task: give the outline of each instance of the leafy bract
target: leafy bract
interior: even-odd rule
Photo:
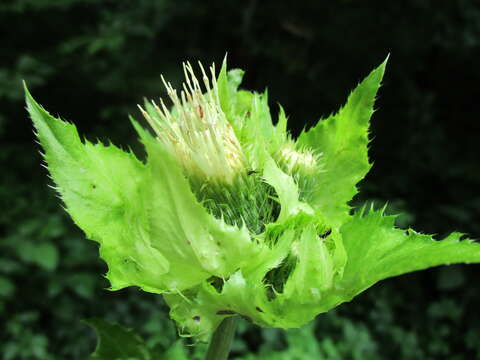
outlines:
[[[343,276],[339,284],[346,291],[350,291],[352,297],[381,280],[406,273],[440,265],[447,265],[457,263],[480,263],[480,244],[469,239],[461,240],[463,233],[453,233],[442,240],[434,240],[432,236],[418,233],[413,230],[403,230],[394,228],[395,216],[384,216],[381,210],[372,210],[365,215],[363,211],[358,212],[346,223],[342,226],[341,231],[345,248],[348,254],[348,259]]]
[[[87,237],[100,243],[100,254],[109,266],[108,277],[113,289],[134,285],[145,287],[156,287],[157,278],[168,271],[168,260],[151,246],[148,237],[144,235],[148,224],[146,199],[148,195],[145,184],[146,167],[132,155],[112,145],[94,144],[87,141],[82,142],[74,125],[62,121],[53,117],[34,101],[26,89],[28,109],[35,126],[37,135],[44,149],[44,155],[49,170],[67,210],[76,224],[83,229]]]
[[[206,339],[225,316],[239,315],[260,326],[288,328],[298,327],[312,319],[318,313],[329,310],[333,301],[336,305],[339,301],[335,294],[334,282],[339,274],[339,266],[344,265],[337,261],[339,254],[328,249],[338,234],[332,233],[319,241],[317,233],[318,223],[313,216],[302,213],[291,219],[288,224],[271,225],[267,231],[272,236],[278,236],[274,247],[262,249],[258,257],[263,259],[262,263],[248,266],[236,272],[225,281],[221,290],[216,289],[208,283],[183,296],[173,294],[164,296],[171,309],[171,316],[182,326],[181,333],[192,334],[201,339]],[[276,278],[273,283],[269,283],[269,274],[275,270]],[[326,299],[329,305],[326,309]],[[340,248],[337,252],[344,251]]]
[[[264,165],[263,176],[266,182],[272,186],[276,191],[278,197],[277,201],[280,203],[281,207],[280,213],[277,220],[280,222],[299,213],[299,212],[312,213],[313,211],[309,205],[300,201],[298,187],[293,178],[282,171],[271,157],[267,156]]]
[[[322,159],[324,171],[317,175],[315,191],[311,192],[308,201],[336,226],[340,226],[348,217],[349,206],[347,204],[357,192],[356,185],[366,174],[371,167],[368,157],[368,137],[369,121],[372,114],[375,97],[384,73],[387,60],[369,75],[350,95],[345,106],[336,114],[318,122],[314,127],[302,133],[297,141],[299,145],[309,147],[322,154]]]
[[[247,154],[250,164],[253,169],[262,168],[265,157],[264,155],[265,151],[272,157],[289,138],[286,126],[287,120],[285,113],[280,107],[279,119],[277,125],[273,125],[268,102],[268,93],[266,90],[263,94],[238,89],[244,73],[242,70],[236,69],[226,72],[226,60],[224,60],[218,79],[219,99],[222,108],[225,113],[227,118],[235,130],[237,136]]]

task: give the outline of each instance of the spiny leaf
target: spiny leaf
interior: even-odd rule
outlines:
[[[376,69],[351,93],[346,104],[338,113],[320,121],[316,126],[302,133],[297,141],[299,145],[309,147],[322,154],[323,171],[317,175],[317,185],[315,189],[309,196],[307,200],[330,221],[338,227],[347,218],[349,209],[347,204],[357,192],[356,185],[366,174],[371,168],[368,157],[368,131],[370,118],[374,111],[373,107],[376,94],[383,76],[387,59]]]
[[[169,264],[159,251],[152,247],[148,237],[144,235],[148,225],[148,215],[146,201],[149,193],[145,191],[146,167],[131,154],[123,151],[112,145],[94,144],[87,141],[82,143],[75,126],[53,117],[36,102],[25,87],[27,105],[39,139],[45,152],[44,156],[51,175],[70,215],[78,226],[85,231],[87,237],[100,243],[100,254],[109,266],[108,276],[113,289],[134,285],[145,287],[158,287],[157,278],[168,270]]]
[[[365,215],[359,212],[341,228],[345,248],[348,254],[348,259],[344,271],[344,275],[339,285],[353,296],[381,280],[406,273],[440,265],[447,265],[457,263],[480,263],[480,244],[468,239],[461,240],[463,234],[453,233],[444,239],[439,241],[433,239],[431,235],[420,234],[412,230],[401,230],[394,227],[395,217],[382,215],[382,210],[374,210]]]

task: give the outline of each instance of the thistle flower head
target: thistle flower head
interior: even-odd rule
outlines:
[[[185,83],[180,93],[164,80],[173,107],[169,108],[163,101],[147,103],[140,109],[154,131],[155,137],[132,121],[149,155],[144,163],[116,146],[82,142],[74,126],[53,117],[35,102],[27,90],[27,104],[52,177],[69,213],[90,239],[99,243],[101,256],[109,266],[108,277],[112,290],[135,285],[146,291],[163,294],[182,333],[206,340],[226,316],[239,315],[261,326],[287,328],[300,326],[319,314],[347,301],[382,279],[436,265],[460,262],[480,262],[480,245],[469,240],[459,241],[462,234],[454,233],[442,241],[432,241],[431,236],[395,229],[395,218],[377,210],[350,212],[349,202],[357,191],[356,185],[371,168],[368,156],[368,129],[376,93],[383,75],[385,63],[373,71],[349,96],[345,106],[336,114],[321,121],[293,141],[287,130],[287,119],[282,109],[275,126],[270,114],[267,95],[238,89],[243,73],[238,70],[227,72],[225,62],[217,79],[213,65],[208,76],[201,65],[202,83],[196,77],[189,63],[184,65]]]
[[[245,158],[238,140],[220,105],[214,65],[210,66],[210,78],[206,73],[203,66],[199,63],[202,75],[202,80],[205,90],[203,92],[201,84],[195,75],[191,63],[182,64],[186,80],[180,93],[168,82],[162,77],[162,81],[173,104],[174,108],[170,111],[161,98],[159,106],[152,100],[150,113],[139,106],[142,113],[166,149],[178,159],[189,176],[202,178],[208,181],[232,184],[238,173],[246,170]]]

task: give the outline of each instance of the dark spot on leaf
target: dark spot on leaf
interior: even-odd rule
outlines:
[[[240,315],[242,318],[251,323],[253,322],[252,318],[246,315]]]
[[[215,313],[218,315],[232,315],[237,314],[234,311],[230,310],[220,310]]]
[[[332,230],[331,232],[331,229],[328,230],[322,234],[321,233],[320,237],[325,239],[327,237],[331,234]]]
[[[221,293],[223,289],[224,281],[222,278],[215,276],[211,276],[207,281],[215,288],[218,293]]]
[[[264,277],[263,281],[266,286],[267,299],[272,300],[276,297],[276,293],[283,293],[284,286],[290,275],[294,271],[296,263],[297,262],[287,256],[287,259],[279,266],[268,271]]]

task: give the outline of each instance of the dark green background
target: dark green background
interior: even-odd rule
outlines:
[[[90,140],[111,138],[117,145],[138,147],[126,114],[137,114],[135,106],[144,96],[157,97],[163,94],[159,73],[179,83],[182,60],[220,63],[227,51],[229,66],[246,69],[244,88],[261,90],[268,86],[273,113],[277,113],[277,102],[285,107],[293,134],[339,108],[355,85],[390,53],[390,59],[372,123],[371,155],[375,167],[361,185],[362,194],[354,200],[356,205],[373,200],[381,207],[388,199],[390,212],[405,212],[398,224],[441,236],[455,229],[480,238],[480,165],[478,161],[480,54],[480,5],[474,1],[409,0],[401,1],[283,1],[66,0],[0,0],[0,197],[0,359],[82,359],[94,348],[94,335],[79,319],[97,316],[135,328],[148,339],[149,347],[167,348],[176,336],[160,297],[130,289],[113,293],[106,291],[105,266],[97,257],[96,244],[87,241],[62,210],[49,184],[24,106],[21,80],[25,78],[35,98],[53,114],[74,122]],[[386,281],[331,313],[317,317],[315,332],[327,359],[480,359],[480,298],[479,265],[443,267]],[[282,331],[260,330],[243,324],[235,348],[236,355],[287,347]]]

